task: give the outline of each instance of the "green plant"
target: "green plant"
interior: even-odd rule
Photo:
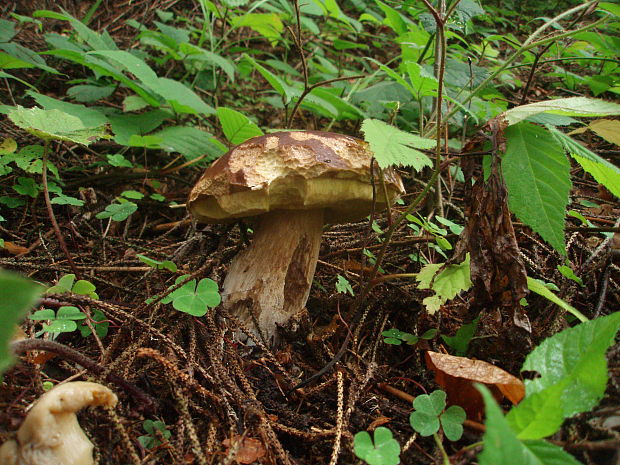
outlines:
[[[444,448],[438,433],[440,426],[446,438],[452,441],[456,441],[460,439],[463,433],[463,423],[466,418],[466,414],[462,407],[453,405],[446,409],[446,392],[439,390],[435,390],[429,395],[426,394],[417,396],[413,402],[414,411],[410,415],[410,423],[412,428],[422,436],[433,436],[436,443],[443,456],[443,461],[445,465],[450,465],[450,459]]]
[[[352,287],[349,281],[344,277],[338,274],[337,276],[337,280],[335,285],[337,293],[342,293],[344,294],[348,293],[352,296],[354,296],[355,295]]]
[[[354,450],[357,457],[363,460],[370,465],[398,465],[400,462],[400,444],[394,439],[390,430],[384,427],[377,427],[374,432],[374,442],[368,432],[364,431],[356,433],[354,437]]]
[[[87,296],[95,300],[99,298],[96,292],[96,287],[90,282],[86,280],[75,280],[76,276],[73,274],[66,274],[59,279],[56,285],[50,287],[44,292],[47,294],[57,294],[72,293]]]
[[[504,463],[519,465],[534,463],[549,465],[557,463],[570,464],[580,464],[577,460],[557,446],[543,439],[558,431],[565,419],[590,410],[597,405],[604,394],[608,379],[606,351],[613,344],[620,325],[620,311],[608,316],[585,322],[561,332],[545,340],[528,355],[521,370],[538,373],[539,377],[525,381],[527,396],[504,416],[492,395],[484,386],[479,386],[486,405],[486,432],[484,438],[484,449],[479,458],[481,465]]]
[[[14,273],[3,270],[0,270],[0,315],[2,315],[2,321],[0,325],[0,376],[13,362],[13,356],[10,352],[8,346],[15,330],[15,325],[19,323],[23,316],[36,302],[43,290],[41,286]]]
[[[169,440],[171,436],[171,432],[167,429],[166,425],[163,421],[146,419],[143,423],[143,429],[147,434],[138,437],[138,442],[146,449],[151,449],[159,446],[163,444],[162,440],[165,441]]]
[[[408,345],[413,345],[417,344],[420,339],[429,340],[434,338],[437,333],[437,329],[430,329],[420,336],[417,336],[413,334],[401,331],[397,329],[390,329],[382,332],[381,334],[384,338],[384,343],[394,345],[400,345],[404,342]]]
[[[58,333],[72,332],[78,329],[76,321],[83,320],[88,317],[76,307],[70,306],[62,306],[55,312],[51,309],[46,309],[38,310],[28,317],[30,320],[37,321],[48,321],[44,323],[42,332],[52,333],[53,336],[60,334]]]
[[[455,355],[460,356],[465,356],[467,353],[469,345],[475,334],[480,317],[479,315],[470,323],[462,325],[456,332],[455,336],[450,336],[442,335],[441,337],[447,345],[448,344],[455,351]]]
[[[213,308],[220,304],[221,300],[217,283],[208,278],[203,278],[197,284],[195,279],[189,281],[184,284],[161,300],[162,303],[167,304],[171,303],[176,310],[198,317],[205,315],[209,308]],[[188,275],[179,276],[175,281],[175,285],[180,283],[188,278]]]
[[[177,272],[177,267],[175,263],[169,260],[159,261],[137,253],[136,257],[141,261],[147,265],[159,270],[165,269],[171,272]]]

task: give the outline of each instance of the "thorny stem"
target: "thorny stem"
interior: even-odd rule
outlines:
[[[33,339],[23,339],[12,342],[10,345],[11,350],[18,354],[33,350],[39,350],[53,353],[67,360],[69,360],[80,365],[95,375],[102,375],[106,381],[113,383],[122,388],[134,397],[140,404],[139,409],[151,411],[157,407],[157,401],[133,384],[127,381],[119,376],[112,373],[106,373],[106,369],[98,363],[87,357],[80,352],[65,345],[51,340]]]
[[[49,218],[58,241],[76,278],[79,278],[80,274],[72,259],[71,255],[68,249],[61,232],[55,217],[51,203],[49,194],[47,178],[47,163],[49,150],[51,142],[50,138],[45,140],[42,158],[42,178],[43,192]]]

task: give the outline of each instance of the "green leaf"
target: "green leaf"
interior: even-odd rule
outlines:
[[[506,129],[506,152],[502,157],[502,170],[507,187],[510,210],[524,223],[529,226],[561,254],[566,255],[564,240],[564,220],[570,186],[570,165],[560,146],[547,130],[526,122],[522,122]]]
[[[59,194],[51,200],[50,204],[67,205],[78,206],[82,206],[84,205],[84,201],[80,199],[74,198],[76,197],[67,196],[63,194]]]
[[[501,115],[505,118],[509,125],[514,125],[531,116],[541,113],[559,114],[569,116],[592,117],[620,115],[620,105],[616,103],[610,102],[603,100],[584,97],[570,97],[544,101],[518,106],[506,111]]]
[[[95,292],[96,290],[96,286],[90,282],[86,280],[79,280],[72,286],[71,292],[75,294],[84,295],[90,296],[94,298],[98,298]]]
[[[260,136],[264,134],[257,125],[252,122],[247,116],[237,111],[224,107],[218,107],[216,112],[224,133],[229,142],[235,145],[238,145],[253,137]]]
[[[36,136],[46,140],[60,140],[69,141],[86,145],[100,138],[105,137],[105,130],[103,127],[95,128],[86,128],[80,119],[59,110],[46,110],[36,107],[27,110],[19,105],[16,109],[9,112],[8,116],[14,124],[23,129]]]
[[[184,84],[178,81],[172,79],[159,77],[152,90],[161,96],[171,105],[172,109],[178,113],[195,114],[210,115],[215,113],[215,109],[203,101],[197,94]]]
[[[365,431],[359,432],[354,436],[354,451],[357,457],[365,461],[370,465],[398,465],[400,462],[400,446],[393,436],[390,430],[384,427],[378,427],[374,432],[374,445],[369,433]]]
[[[206,278],[199,281],[196,286],[196,280],[191,280],[167,296],[162,301],[163,304],[171,303],[175,309],[197,317],[204,316],[209,308],[213,308],[220,304],[221,298],[218,289],[218,285],[212,279]],[[175,285],[187,278],[187,275],[176,278]]]
[[[56,319],[63,320],[82,320],[86,318],[86,315],[76,307],[72,306],[63,306],[58,309],[56,316]]]
[[[109,97],[116,90],[115,86],[80,85],[70,87],[67,91],[67,95],[77,101],[90,103]]]
[[[470,323],[462,325],[454,336],[440,335],[444,342],[454,349],[457,356],[465,356],[467,353],[469,344],[475,334],[480,317],[478,317]]]
[[[440,417],[441,426],[447,439],[451,441],[456,441],[460,439],[463,433],[463,424],[466,418],[466,414],[463,408],[459,406],[454,405],[447,408],[445,412]]]
[[[173,116],[170,111],[166,111],[159,109],[150,111],[139,114],[134,114],[114,115],[109,118],[112,130],[115,136],[114,139],[118,144],[124,145],[128,145],[132,135],[144,135],[154,130],[162,124],[167,119]]]
[[[76,276],[73,274],[68,274],[63,276],[59,279],[57,284],[49,288],[44,292],[47,294],[61,294],[71,292]]]
[[[29,196],[33,198],[37,197],[40,190],[40,186],[31,178],[21,177],[17,177],[17,184],[13,185],[13,189],[20,194]]]
[[[606,352],[613,342],[620,325],[620,311],[610,315],[580,324],[572,328],[567,329],[545,340],[527,356],[522,368],[523,371],[535,371],[541,375],[537,379],[525,381],[526,389],[526,396],[545,391],[560,383],[565,387],[561,396],[562,412],[566,418],[589,410],[596,406],[604,394],[608,378]]]
[[[0,326],[0,375],[13,363],[13,356],[9,350],[9,343],[13,335],[15,329],[15,325],[18,324],[25,314],[36,302],[42,291],[42,287],[29,280],[24,278],[17,274],[8,271],[0,270],[0,316],[2,323]]]
[[[267,81],[271,86],[283,99],[283,104],[288,104],[291,100],[292,97],[298,94],[295,90],[284,81],[259,63],[247,54],[243,54],[243,58],[249,62]]]
[[[183,43],[179,45],[179,52],[186,54],[185,62],[206,63],[210,65],[214,65],[222,69],[228,76],[231,81],[234,81],[235,75],[235,66],[227,59],[217,54],[187,43]],[[196,68],[204,68],[204,66],[197,65]]]
[[[281,36],[284,26],[279,16],[274,13],[247,13],[241,16],[237,16],[233,17],[232,24],[232,28],[249,27],[269,40],[274,44]]]
[[[127,201],[119,204],[111,204],[106,207],[105,210],[97,214],[95,218],[101,219],[105,219],[110,218],[114,221],[118,221],[118,222],[126,220],[130,215],[137,211],[138,207],[135,203]]]
[[[128,191],[123,191],[120,195],[128,199],[139,200],[143,198],[144,198],[144,194],[138,191],[132,190],[126,190]]]
[[[552,127],[547,126],[547,128],[558,142],[563,146],[564,150],[570,154],[582,167],[586,171],[592,175],[596,180],[610,190],[615,196],[620,197],[620,168],[614,165],[577,142],[569,136]]]
[[[76,104],[57,99],[32,91],[27,91],[27,94],[31,97],[41,106],[46,110],[58,110],[62,112],[78,118],[81,121],[84,128],[100,128],[108,122],[108,120],[105,114],[97,110],[85,106],[81,104]]]
[[[429,395],[424,394],[416,397],[413,403],[414,410],[410,415],[410,423],[413,429],[418,432],[421,436],[429,436],[434,434],[439,430],[440,424],[439,417],[446,405],[446,393],[440,390],[436,390]]]
[[[410,79],[411,85],[418,100],[425,96],[437,96],[438,82],[436,78],[425,71],[418,63],[411,61],[407,61],[404,65]]]
[[[527,277],[527,281],[528,289],[544,297],[562,308],[573,315],[581,321],[584,322],[588,320],[581,312],[557,296],[548,288],[544,282],[535,278]]]
[[[484,398],[486,414],[486,431],[483,438],[484,448],[478,459],[480,465],[496,465],[500,464],[521,465],[581,465],[578,461],[559,447],[542,440],[520,441],[515,434],[504,417],[492,394],[485,386],[480,384],[476,386]]]
[[[116,167],[123,167],[132,168],[133,166],[134,165],[121,154],[112,154],[114,155],[107,154],[109,155],[106,155],[107,160],[110,165]]]
[[[156,269],[166,269],[172,272],[176,272],[177,268],[176,264],[169,260],[161,261],[155,260],[140,254],[135,255],[139,260],[148,265]]]
[[[56,316],[54,310],[50,309],[43,309],[35,311],[31,316],[30,314],[29,319],[35,321],[52,320],[56,318]]]
[[[59,333],[72,332],[77,329],[77,322],[70,320],[51,320],[49,324],[43,324],[42,327],[44,331],[51,333]]]
[[[338,274],[337,277],[336,288],[336,292],[345,294],[348,293],[352,296],[354,296],[355,295],[352,287],[349,281],[344,277]]]
[[[581,278],[576,275],[575,275],[574,271],[571,267],[564,265],[558,265],[557,268],[563,276],[576,282],[582,286],[584,286],[583,281]]]
[[[429,157],[415,148],[428,149],[435,147],[435,141],[427,139],[402,131],[379,120],[373,119],[365,119],[362,124],[361,129],[365,136],[365,140],[368,142],[377,162],[381,168],[395,165],[408,166],[413,167],[416,171],[420,171],[425,166],[432,167],[432,162]]]
[[[424,289],[431,289],[435,291],[436,295],[424,298],[423,302],[431,314],[437,310],[438,306],[453,298],[459,293],[470,288],[472,284],[470,276],[470,258],[468,253],[465,260],[461,263],[446,266],[441,272],[437,273],[443,264],[429,264],[424,266],[417,275],[416,279],[419,283],[417,288]]]
[[[95,309],[92,314],[92,318],[93,320],[92,324],[94,328],[97,335],[100,339],[105,337],[108,333],[110,323],[107,319],[104,313],[100,309]],[[90,327],[85,323],[78,327],[81,333],[82,337],[87,337],[92,334]]]
[[[177,152],[182,154],[188,161],[206,154],[210,155],[205,158],[205,162],[211,161],[217,158],[226,152],[227,148],[209,133],[196,127],[184,126],[170,126],[152,135],[159,139],[158,144],[161,148],[169,152]]]

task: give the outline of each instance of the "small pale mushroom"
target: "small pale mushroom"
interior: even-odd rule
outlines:
[[[381,187],[378,176],[374,176],[375,187],[372,182],[371,165],[372,153],[365,142],[349,136],[320,131],[293,131],[275,133],[253,138],[232,149],[209,167],[191,191],[188,201],[188,210],[198,222],[212,223],[227,222],[249,217],[254,231],[253,242],[233,259],[222,287],[223,306],[232,314],[272,345],[277,342],[277,327],[289,325],[304,308],[309,295],[318,257],[324,223],[330,224],[357,221],[369,215],[374,203],[377,213],[396,200],[404,191],[401,179],[394,170],[383,170],[386,190]]]
[[[55,387],[39,398],[30,411],[18,431],[15,440],[9,440],[0,447],[0,465],[94,465],[93,445],[81,428],[77,420],[76,412],[87,406],[104,406],[113,407],[117,402],[117,397],[110,389],[97,383],[87,382],[69,382]]]

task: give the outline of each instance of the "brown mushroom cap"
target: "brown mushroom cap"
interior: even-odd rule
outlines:
[[[373,203],[373,187],[371,181],[370,163],[373,155],[364,141],[349,136],[319,131],[297,131],[293,132],[278,132],[250,139],[231,150],[211,165],[204,173],[191,192],[188,201],[188,209],[199,222],[213,223],[224,222],[235,218],[250,217],[276,210],[298,210],[323,209],[326,223],[339,223],[359,220],[369,214]],[[378,182],[376,188],[376,209],[380,210],[393,201],[404,191],[401,179],[393,170],[387,169],[384,174],[388,195],[387,200]]]

